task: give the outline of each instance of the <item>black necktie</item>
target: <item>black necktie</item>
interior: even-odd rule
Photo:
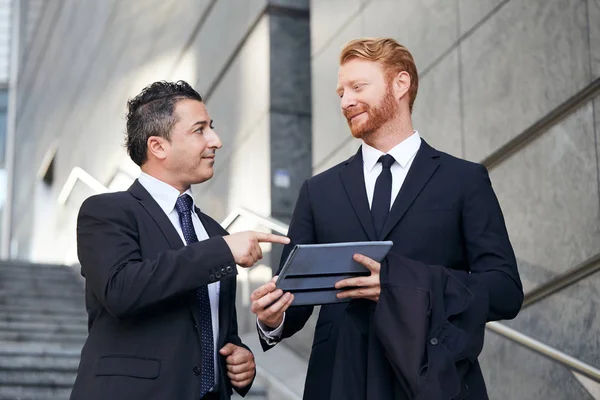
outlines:
[[[382,170],[377,179],[375,185],[371,209],[371,212],[375,230],[378,239],[379,239],[388,216],[391,202],[392,184],[392,179],[391,166],[394,164],[395,160],[391,155],[387,154],[380,157],[378,161],[382,164]]]
[[[196,295],[199,306],[201,318],[201,341],[202,361],[201,384],[201,398],[215,385],[214,368],[214,348],[211,309],[208,291],[208,286],[204,285],[196,290]],[[192,220],[193,204],[193,199],[188,194],[184,194],[177,199],[175,207],[179,215],[179,219],[184,237],[188,245],[199,241],[194,229]]]

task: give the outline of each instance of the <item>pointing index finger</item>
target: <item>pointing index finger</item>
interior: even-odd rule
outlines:
[[[255,236],[259,243],[260,242],[264,242],[277,243],[286,244],[290,243],[290,239],[287,237],[268,233],[264,233],[256,232],[256,236]]]

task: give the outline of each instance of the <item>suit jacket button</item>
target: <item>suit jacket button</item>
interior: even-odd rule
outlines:
[[[216,281],[215,280],[215,275],[211,274],[210,276],[209,274],[209,280],[212,282]]]
[[[198,366],[194,366],[193,371],[193,372],[195,376],[199,376],[201,374],[201,370]]]
[[[438,339],[436,338],[432,338],[430,341],[431,344],[435,346],[436,345],[438,344]]]
[[[221,274],[218,270],[215,274],[215,276],[217,279],[221,278]]]
[[[232,273],[233,272],[233,268],[230,266],[228,266],[227,265],[226,270],[228,273]]]
[[[221,270],[221,274],[224,275],[228,274],[228,271],[224,268],[222,269]]]

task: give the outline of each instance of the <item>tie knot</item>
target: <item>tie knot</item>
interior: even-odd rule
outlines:
[[[378,161],[382,163],[383,168],[389,168],[393,165],[395,161],[394,157],[388,154],[381,156]]]
[[[190,213],[192,210],[193,201],[192,197],[187,194],[180,195],[177,199],[175,206],[176,210],[181,214]]]

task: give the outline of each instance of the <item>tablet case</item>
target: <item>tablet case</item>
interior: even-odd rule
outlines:
[[[276,285],[285,292],[290,292],[294,294],[294,300],[291,306],[332,304],[350,301],[350,299],[339,299],[335,296],[340,290],[334,288],[335,283],[346,278],[370,275],[370,271],[361,264],[353,260],[353,254],[362,254],[378,262],[383,260],[393,245],[392,241],[374,241],[370,242],[355,242],[320,244],[304,244],[296,245],[290,253],[280,272]]]

